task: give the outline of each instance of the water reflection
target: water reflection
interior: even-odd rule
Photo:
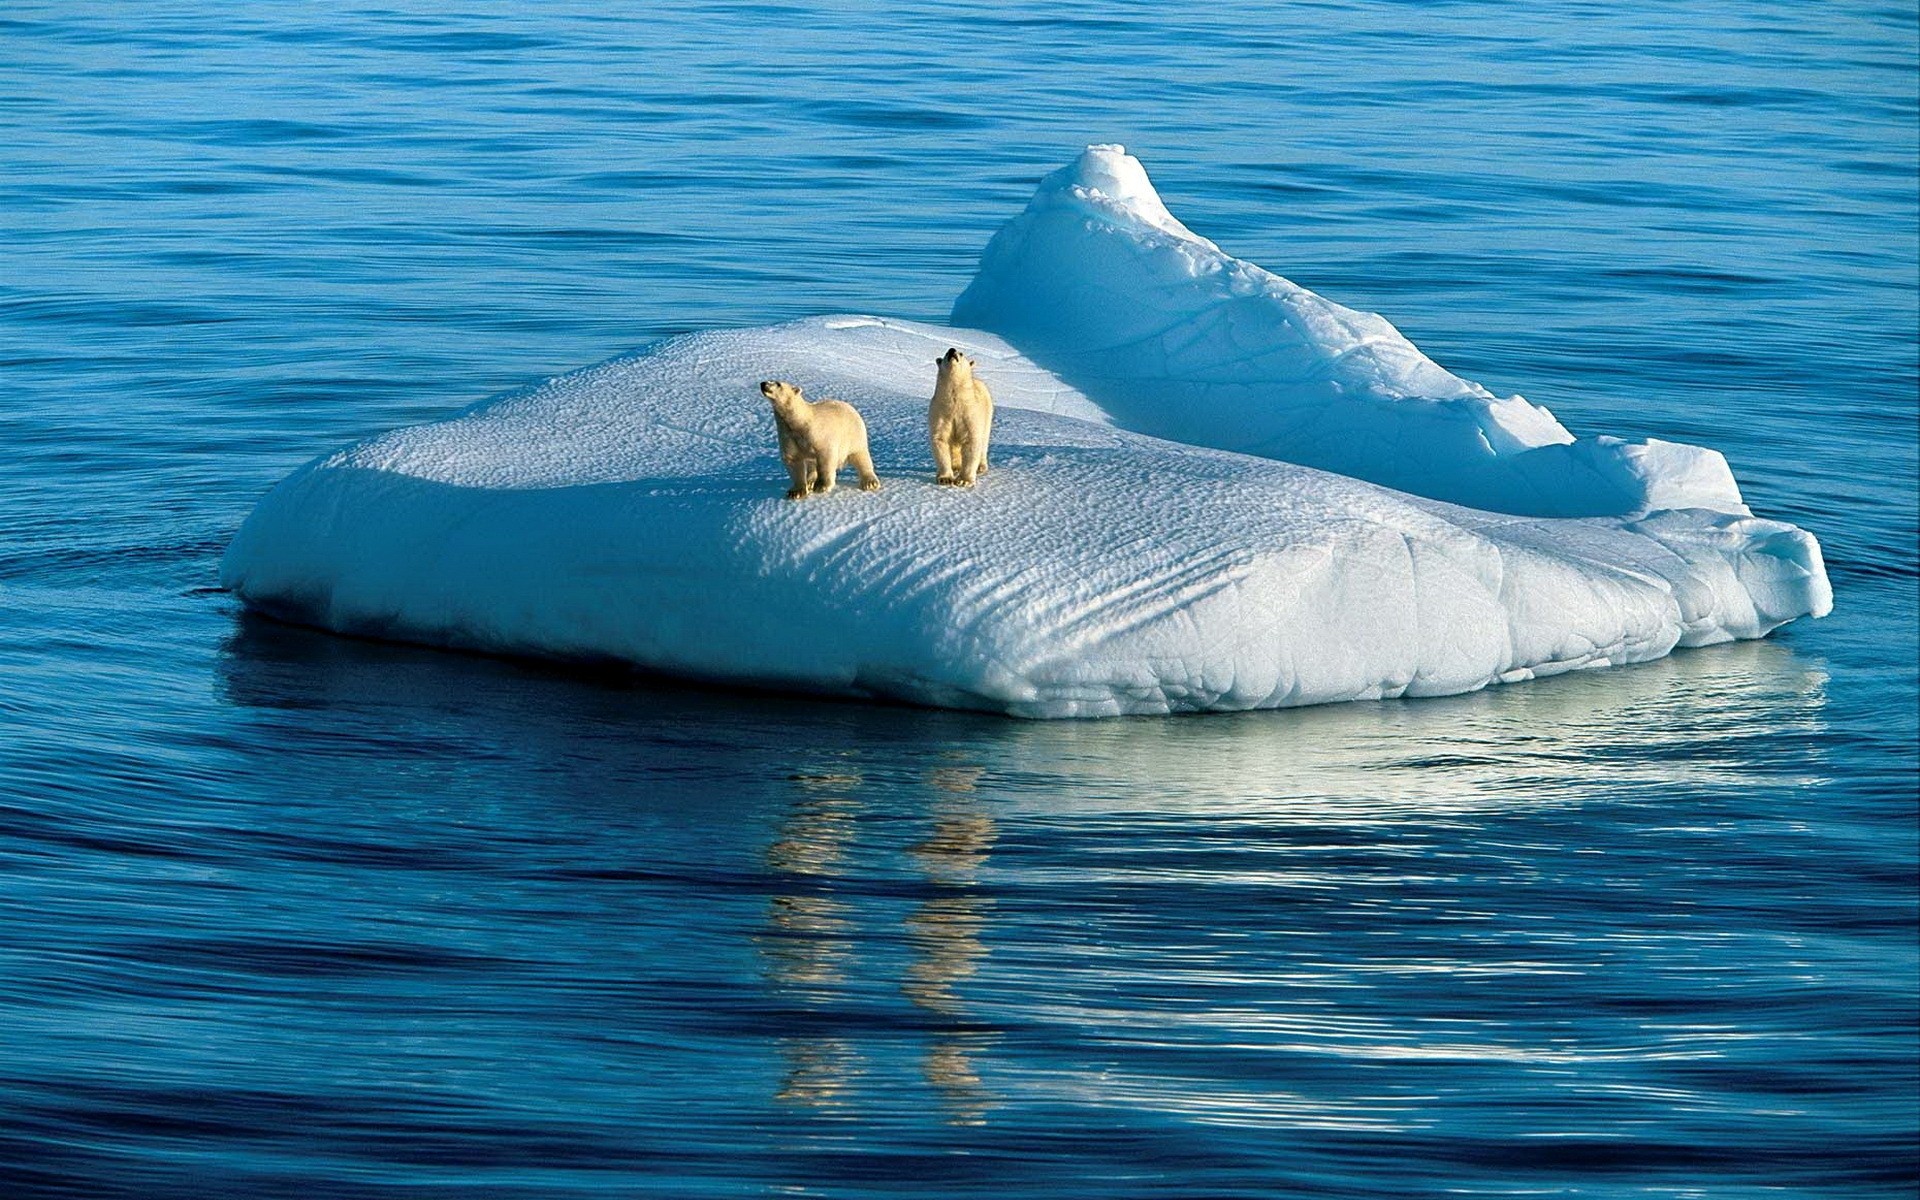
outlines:
[[[872,875],[876,864],[855,853],[864,777],[855,766],[793,773],[790,805],[765,853],[765,865],[781,886],[768,900],[765,928],[756,938],[772,993],[800,1009],[799,1030],[776,1038],[784,1067],[774,1096],[781,1102],[819,1108],[846,1105],[865,1070],[865,1056],[855,1039],[836,1033],[835,1008],[858,1001],[863,991],[889,968],[883,953],[859,954],[858,913],[834,891]],[[976,793],[983,767],[949,761],[924,773],[933,827],[929,836],[905,848],[927,895],[903,920],[908,958],[897,988],[925,1015],[929,1038],[919,1069],[954,1124],[980,1124],[991,1102],[974,1063],[991,1034],[967,1017],[958,988],[987,952],[981,938],[993,902],[978,892],[979,874],[995,839],[994,821],[981,809]]]
[[[1397,1128],[1419,1104],[1403,1096],[1347,1097],[1325,1063],[1414,1058],[1554,1062],[1563,1049],[1524,1012],[1483,1028],[1447,1007],[1507,979],[1583,1002],[1654,964],[1687,966],[1727,934],[1599,920],[1563,947],[1510,913],[1604,914],[1627,901],[1673,915],[1627,885],[1718,887],[1686,865],[1705,850],[1752,863],[1773,850],[1731,796],[1818,792],[1831,775],[1825,669],[1782,643],[1749,643],[1453,698],[1216,717],[1039,723],[963,714],[745,695],[566,674],[484,659],[363,643],[245,620],[218,664],[230,725],[217,744],[256,794],[276,794],[274,845],[286,845],[291,811],[332,838],[301,849],[308,862],[353,849],[352,879],[407,835],[436,870],[471,861],[489,896],[498,878],[529,878],[563,900],[565,917],[522,918],[540,939],[577,931],[576,975],[727,961],[762,984],[727,1014],[758,1097],[790,1111],[936,1111],[952,1124],[991,1122],[1022,1098],[1119,1103],[1216,1123]],[[995,1049],[1005,1028],[1070,1042],[1104,1022],[1174,1045],[1213,1039],[1220,1054],[1289,1054],[1293,1095],[1263,1075],[1185,1079],[1142,1059],[1133,1076],[1046,1074]],[[1570,855],[1604,849],[1624,855],[1615,876],[1569,865]],[[672,1005],[610,1014],[645,1035]],[[1527,844],[1492,848],[1484,831],[1517,820]],[[1100,925],[1097,888],[1139,921]],[[1531,814],[1584,806],[1595,816],[1543,827]],[[1712,811],[1702,829],[1664,839],[1703,800]],[[657,940],[612,956],[607,941],[657,929]],[[1428,1003],[1454,1024],[1407,1024]],[[339,830],[359,822],[366,847],[344,847]],[[1624,1025],[1598,1041],[1640,1046]],[[1176,1009],[1127,998],[1185,996]],[[455,876],[422,881],[438,896]]]
[[[580,793],[555,763],[588,762],[602,778],[659,772],[663,754],[687,759],[687,769],[776,782],[795,772],[785,747],[831,746],[891,764],[947,749],[995,779],[997,811],[1223,811],[1269,811],[1282,799],[1287,812],[1371,823],[1502,810],[1519,804],[1565,803],[1675,785],[1739,785],[1761,772],[1781,785],[1818,786],[1826,779],[1826,669],[1778,641],[1748,642],[1688,652],[1644,665],[1578,673],[1451,698],[1350,704],[1235,715],[1086,722],[1027,722],[968,714],[707,691],[613,677],[605,680],[468,656],[354,641],[244,618],[218,663],[227,700],[281,738],[363,733],[389,743],[398,729],[474,742],[527,765],[533,792],[576,807]],[[378,754],[343,755],[333,768],[383,778],[392,764]],[[285,744],[241,738],[239,749],[277,770]],[[853,778],[801,785],[801,795],[851,797],[861,784]],[[948,798],[965,794],[962,777],[948,773],[931,790]],[[884,791],[898,804],[901,782],[889,775]],[[842,767],[815,764],[804,769],[831,776]],[[298,721],[270,715],[300,709]]]
[[[1382,823],[1488,814],[1515,808],[1626,799],[1688,787],[1738,786],[1764,774],[1776,786],[1817,787],[1826,781],[1826,669],[1778,643],[1748,642],[1689,652],[1638,666],[1583,672],[1443,699],[1341,704],[1279,712],[1155,720],[1010,724],[995,744],[994,771],[1050,779],[1050,787],[1014,790],[1014,801],[1043,800],[1045,812],[1155,811],[1243,812],[1261,819]]]
[[[952,1123],[981,1124],[991,1100],[972,1062],[987,1045],[991,1034],[969,1023],[956,987],[974,974],[987,951],[981,937],[994,901],[979,891],[979,875],[996,838],[996,824],[980,805],[976,792],[984,769],[977,765],[952,764],[935,767],[925,777],[932,794],[933,832],[909,848],[932,892],[907,919],[909,944],[914,953],[901,988],[905,995],[933,1018],[933,1035],[923,1062],[923,1075],[944,1100]]]
[[[857,769],[793,775],[797,797],[764,857],[768,870],[785,884],[783,890],[769,897],[765,931],[757,938],[767,977],[775,991],[811,1013],[832,1005],[844,988],[854,953],[854,926],[849,905],[831,893],[854,835],[858,805],[853,795],[862,781]],[[813,1106],[844,1103],[853,1078],[861,1072],[861,1056],[851,1040],[826,1033],[800,1033],[776,1039],[786,1067],[775,1095],[781,1101]]]

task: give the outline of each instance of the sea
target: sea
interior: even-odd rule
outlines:
[[[1436,1],[601,3],[11,0],[0,13],[0,1189],[5,1200],[519,1200],[763,1197],[1911,1197],[1920,1185],[1920,821],[1916,797],[1916,407],[1920,397],[1920,17],[1910,0]],[[943,321],[991,233],[1088,142],[1124,142],[1191,229],[1336,301],[1384,315],[1452,372],[1547,406],[1575,432],[1670,438],[1724,450],[1754,509],[1823,540],[1836,609],[1747,643],[1455,697],[1228,716],[1053,723],[739,692],[340,638],[251,617],[217,587],[219,555],[254,502],[297,465],[338,446],[687,331],[846,311]]]

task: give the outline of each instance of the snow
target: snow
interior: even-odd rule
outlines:
[[[1051,717],[1233,710],[1390,696],[1448,694],[1572,669],[1655,659],[1675,647],[1754,637],[1831,605],[1817,542],[1801,529],[1749,516],[1712,451],[1568,435],[1547,413],[1448,376],[1379,319],[1352,313],[1221,254],[1166,212],[1134,158],[1099,146],[1044,184],[1033,205],[997,238],[957,311],[1008,336],[858,315],[694,334],[324,456],[280,483],[245,521],[225,556],[222,581],[255,610],[332,630],[491,652],[606,661],[714,681]],[[760,380],[773,377],[856,404],[866,418],[883,489],[790,501]],[[973,355],[998,404],[991,472],[971,491],[934,486],[925,423],[937,356],[951,344]],[[1239,450],[1293,454],[1342,422],[1374,435],[1355,472],[1498,501],[1474,509]],[[1160,342],[1117,352],[1124,366],[1097,375],[1076,347],[1148,320],[1159,313]],[[1594,467],[1590,479],[1558,466],[1528,475],[1543,452]],[[1608,507],[1606,516],[1541,516]]]

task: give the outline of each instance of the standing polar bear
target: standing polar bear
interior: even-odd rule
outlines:
[[[937,380],[929,411],[929,426],[938,484],[970,487],[988,468],[987,457],[994,406],[988,389],[974,375],[975,362],[955,347],[936,360]]]
[[[851,405],[831,398],[809,403],[798,386],[780,381],[763,381],[759,389],[771,403],[778,429],[780,455],[790,474],[793,486],[787,493],[787,499],[802,499],[810,492],[828,493],[834,489],[839,468],[849,463],[858,471],[861,491],[876,491],[880,485],[869,453],[867,431],[863,419]]]

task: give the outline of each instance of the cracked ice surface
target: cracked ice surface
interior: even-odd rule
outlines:
[[[1251,409],[1274,399],[1216,390],[1247,362],[1296,361],[1304,377],[1380,381],[1368,404],[1401,403],[1385,384],[1418,390],[1422,406],[1456,404],[1495,447],[1517,459],[1568,434],[1523,401],[1496,401],[1423,358],[1383,321],[1348,312],[1261,272],[1248,304],[1213,314],[1161,295],[1161,343],[1193,348],[1164,358],[1166,394],[1059,376],[992,334],[856,315],[693,334],[478,405],[442,421],[384,434],[307,464],[262,500],[227,550],[222,580],[255,609],[324,628],[482,651],[607,660],[696,678],[1051,717],[1246,709],[1387,696],[1447,694],[1566,670],[1657,658],[1674,647],[1748,638],[1831,605],[1817,542],[1795,527],[1751,517],[1734,501],[1683,509],[1646,503],[1582,520],[1471,509],[1286,462],[1130,433],[1144,397],[1171,408],[1230,399]],[[855,403],[866,417],[884,489],[786,502],[769,410],[754,385],[776,377]],[[937,355],[951,344],[974,355],[998,402],[992,472],[971,492],[933,486],[924,419]],[[1116,150],[1096,149],[1069,170],[1132,213],[1144,258],[1164,239],[1192,239]],[[1124,241],[1096,240],[1058,288],[1126,296]],[[962,301],[986,323],[1027,328],[980,300],[1005,278]],[[1272,328],[1282,301],[1303,310],[1298,327]],[[1242,353],[1215,355],[1224,328]]]

